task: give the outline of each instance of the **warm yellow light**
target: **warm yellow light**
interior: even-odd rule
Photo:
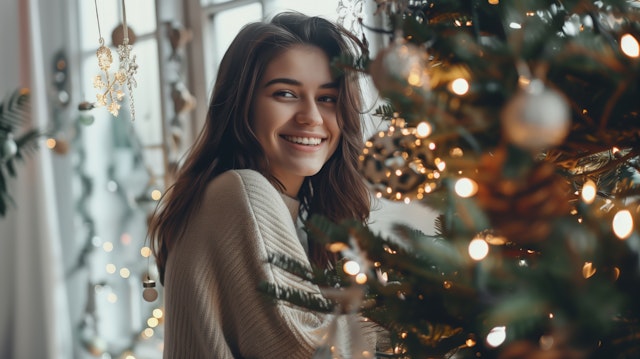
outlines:
[[[431,134],[432,130],[431,125],[427,122],[422,121],[424,122],[420,122],[416,128],[416,133],[419,138],[425,138]]]
[[[592,203],[594,200],[597,192],[597,188],[595,182],[590,179],[588,179],[584,184],[582,188],[581,196],[584,202],[588,204]]]
[[[596,273],[596,269],[591,262],[585,262],[583,266],[582,273],[584,278],[589,278],[595,274]]]
[[[162,318],[163,316],[164,315],[162,310],[157,308],[152,311],[152,313],[153,317],[158,318]]]
[[[107,273],[111,274],[115,273],[116,269],[116,267],[115,265],[110,263],[106,265],[106,269]]]
[[[454,188],[457,195],[461,197],[466,198],[470,197],[476,194],[478,189],[477,183],[471,179],[467,178],[461,178],[456,181]]]
[[[356,261],[350,260],[346,262],[345,262],[343,266],[343,268],[344,272],[350,275],[355,275],[359,273],[360,271],[360,266]]]
[[[439,171],[444,171],[445,167],[446,169],[446,164],[442,159],[438,158],[437,157],[434,161],[435,164]]]
[[[119,272],[119,273],[121,277],[126,279],[127,278],[130,276],[130,270],[126,268],[121,268]]]
[[[140,253],[145,258],[150,256],[151,254],[151,249],[149,247],[145,246],[141,248]]]
[[[152,191],[151,194],[150,193],[152,199],[156,201],[160,200],[162,196],[162,192],[159,190],[156,189]]]
[[[459,78],[451,82],[451,88],[452,92],[458,95],[463,95],[467,93],[469,89],[469,84],[467,80],[463,78]]]
[[[154,334],[154,330],[151,328],[145,328],[142,333],[142,337],[147,339],[152,337]]]
[[[496,5],[499,4],[499,0],[488,0],[488,3],[492,5]]]
[[[472,338],[468,338],[465,343],[468,347],[472,347],[476,345],[476,341]]]
[[[635,37],[630,34],[626,34],[621,37],[620,42],[620,46],[623,53],[628,56],[634,58],[640,56],[640,47],[638,42]]]
[[[159,320],[157,318],[153,317],[148,319],[147,320],[147,325],[152,328],[158,326],[159,322]]]
[[[616,213],[613,219],[612,225],[614,233],[618,238],[623,239],[627,239],[631,234],[633,230],[634,225],[633,224],[633,219],[630,211],[626,210],[621,210]]]
[[[479,261],[483,259],[488,255],[489,249],[489,245],[484,239],[480,238],[474,238],[469,244],[468,248],[468,252],[470,256],[473,260]]]
[[[56,147],[57,142],[54,138],[50,138],[46,140],[46,146],[50,149],[52,149]]]
[[[506,339],[506,327],[504,326],[499,326],[491,329],[489,333],[487,334],[486,341],[488,345],[495,348],[503,344]]]
[[[105,252],[111,252],[113,250],[113,246],[112,242],[108,241],[107,241],[103,243],[102,247]]]
[[[356,283],[361,284],[365,284],[367,281],[367,275],[364,273],[358,273],[355,278]]]

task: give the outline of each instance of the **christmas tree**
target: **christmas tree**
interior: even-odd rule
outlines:
[[[383,18],[384,27],[370,29],[387,35],[388,45],[372,57],[357,62],[367,72],[386,103],[376,111],[389,122],[388,128],[369,138],[360,158],[362,173],[377,197],[406,202],[417,201],[439,211],[435,235],[427,235],[404,225],[396,226],[393,238],[355,223],[332,224],[321,218],[311,218],[308,231],[344,257],[344,267],[338,267],[339,279],[317,279],[327,274],[305,270],[285,261],[274,261],[308,279],[346,286],[362,286],[366,293],[360,307],[361,314],[389,330],[392,346],[379,357],[414,358],[640,358],[640,235],[634,224],[640,221],[640,21],[640,2],[624,0],[583,1],[579,0],[468,0],[392,1],[376,0],[378,16]],[[309,298],[288,294],[279,297],[308,305]],[[315,305],[315,310],[334,307]]]

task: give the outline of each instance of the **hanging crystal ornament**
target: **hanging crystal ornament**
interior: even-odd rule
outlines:
[[[360,22],[365,14],[365,9],[364,0],[340,0],[338,7],[338,18],[337,22],[343,26],[360,39],[363,35],[363,27]]]
[[[113,57],[110,49],[105,46],[104,39],[101,32],[97,2],[97,0],[94,0],[99,36],[99,42],[100,46],[96,52],[98,60],[98,65],[103,74],[95,75],[93,83],[94,88],[100,91],[96,96],[96,107],[106,106],[108,111],[113,115],[117,116],[119,112],[120,106],[119,102],[124,98],[124,93],[121,88],[125,81],[125,74],[119,71],[112,75],[109,70],[113,61]]]
[[[96,107],[106,106],[108,111],[114,116],[118,116],[121,107],[120,103],[125,96],[124,89],[126,83],[130,96],[130,102],[132,121],[135,117],[132,90],[137,84],[134,78],[138,66],[135,62],[135,56],[131,58],[129,41],[127,32],[124,0],[122,0],[123,14],[124,39],[123,44],[118,46],[118,52],[120,64],[118,71],[112,74],[110,68],[113,61],[113,57],[110,49],[105,44],[100,27],[97,0],[94,0],[99,36],[99,40],[100,46],[96,52],[99,67],[103,73],[95,76],[93,83],[94,88],[100,91],[96,96]]]
[[[118,47],[117,51],[119,56],[119,73],[123,74],[125,79],[129,96],[129,100],[131,119],[133,122],[135,119],[135,111],[133,93],[133,88],[138,86],[134,76],[138,69],[138,65],[136,62],[136,56],[131,54],[132,45],[129,44],[129,35],[126,17],[126,13],[125,0],[122,0],[122,10],[123,22],[122,20],[124,37],[122,43]]]

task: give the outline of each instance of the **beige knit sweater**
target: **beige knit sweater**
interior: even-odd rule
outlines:
[[[279,253],[299,261],[308,263],[305,251],[296,233],[295,220],[298,212],[298,202],[282,195],[260,173],[250,170],[230,170],[216,177],[207,187],[201,206],[189,220],[184,236],[177,241],[168,258],[165,275],[165,306],[166,312],[164,358],[181,359],[282,358],[291,359],[309,359],[328,333],[337,330],[338,347],[342,347],[342,354],[335,357],[351,357],[348,347],[357,342],[363,343],[373,352],[375,338],[371,324],[357,321],[362,329],[360,338],[348,337],[354,331],[345,329],[354,323],[353,319],[315,313],[280,302],[275,303],[256,289],[261,281],[318,293],[318,288],[282,271],[266,262],[269,253]]]

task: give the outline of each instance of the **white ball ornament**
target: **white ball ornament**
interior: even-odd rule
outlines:
[[[523,149],[533,151],[540,151],[562,143],[569,132],[571,123],[570,109],[563,95],[558,91],[545,87],[540,80],[533,80],[528,87],[522,89],[505,107],[501,115],[502,127],[504,134],[509,142]]]

